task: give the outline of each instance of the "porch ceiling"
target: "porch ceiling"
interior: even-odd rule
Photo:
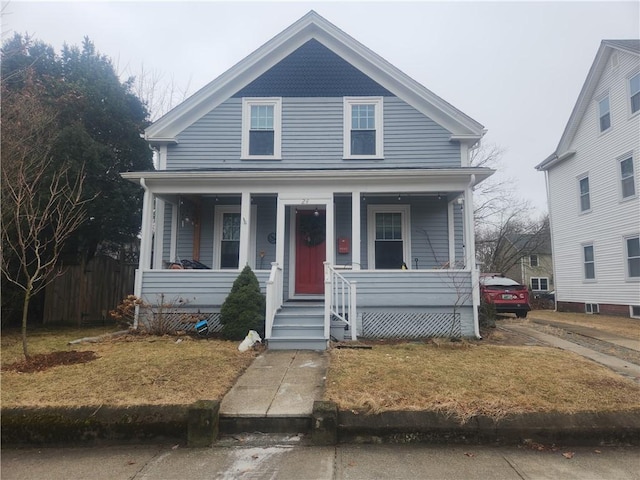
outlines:
[[[155,194],[166,194],[189,193],[196,194],[235,193],[248,190],[254,193],[280,193],[287,191],[329,192],[345,192],[358,191],[364,193],[442,192],[463,190],[470,185],[475,186],[490,176],[496,171],[488,168],[470,168],[447,169],[412,169],[392,170],[388,169],[292,170],[240,170],[175,171],[123,172],[122,177],[135,183],[143,183]]]

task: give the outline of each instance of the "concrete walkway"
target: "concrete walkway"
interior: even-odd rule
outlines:
[[[314,400],[322,400],[328,364],[328,354],[323,352],[300,350],[267,350],[256,358],[224,398],[221,403],[220,415],[227,417],[311,417]]]
[[[556,336],[540,332],[523,324],[504,324],[499,327],[533,338],[548,345],[572,352],[601,364],[624,376],[629,377],[640,384],[640,366],[623,360],[614,356],[604,354],[569,341],[560,338]],[[572,328],[573,326],[569,324],[563,324],[563,328],[576,333],[579,333],[578,329]],[[609,341],[605,339],[609,334],[592,337],[602,340]],[[602,332],[596,331],[594,335],[594,329],[588,329],[592,331],[592,336]]]

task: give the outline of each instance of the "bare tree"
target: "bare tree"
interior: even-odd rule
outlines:
[[[27,322],[30,299],[61,273],[58,261],[66,240],[85,220],[84,204],[88,201],[82,198],[84,171],[73,173],[68,166],[54,167],[51,151],[57,132],[54,111],[42,103],[36,93],[38,85],[28,85],[19,91],[13,91],[3,88],[2,129],[2,152],[3,166],[0,178],[2,198],[1,221],[1,235],[2,243],[0,269],[7,280],[24,292],[22,311],[22,341],[25,358],[29,358],[27,343]]]

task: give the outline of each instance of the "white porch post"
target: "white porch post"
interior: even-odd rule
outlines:
[[[284,267],[285,247],[285,204],[279,193],[277,201],[276,233],[276,263],[282,268]]]
[[[153,269],[162,269],[164,245],[164,234],[165,212],[165,202],[157,197],[155,200],[155,228],[156,234],[154,237],[154,241],[153,252],[155,253],[153,257]]]
[[[456,264],[456,255],[455,232],[455,219],[454,210],[455,200],[448,203],[447,216],[448,214],[448,231],[449,253],[449,265],[452,269]]]
[[[153,206],[154,196],[147,186],[145,182],[144,178],[140,178],[140,183],[144,190],[142,219],[141,232],[141,242],[139,264],[139,269],[142,270],[149,269],[151,265],[152,240],[153,236]]]
[[[480,302],[478,269],[476,268],[475,247],[474,211],[473,200],[472,179],[469,186],[465,189],[464,198],[465,250],[467,267],[470,271],[471,275],[471,281],[473,306],[474,332],[476,338],[480,338],[478,310]]]
[[[361,196],[360,191],[352,191],[352,239],[351,243],[352,267],[353,270],[361,270]]]
[[[242,191],[241,206],[240,238],[239,245],[239,258],[238,265],[239,269],[243,269],[249,262],[250,246],[250,228],[252,220],[251,217],[251,196],[250,192]]]
[[[335,237],[334,220],[334,204],[333,193],[330,199],[326,205],[326,259],[331,265],[335,265],[335,247],[336,241]]]

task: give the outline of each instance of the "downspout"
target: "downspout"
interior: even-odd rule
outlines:
[[[476,181],[476,174],[471,174],[469,182],[467,186],[467,192],[469,192],[469,197],[466,201],[466,215],[469,225],[467,229],[469,236],[467,240],[467,261],[469,265],[471,273],[472,291],[472,302],[474,325],[474,334],[477,339],[481,339],[479,327],[479,318],[478,311],[480,299],[479,290],[479,276],[477,266],[475,247],[475,225],[473,213],[473,198],[472,189]],[[470,244],[474,247],[469,249]]]
[[[555,254],[554,232],[552,219],[551,204],[550,200],[551,194],[549,184],[549,170],[544,170],[545,178],[545,183],[547,194],[547,205],[549,221],[549,228],[551,244],[551,255],[553,278],[553,290],[555,291],[554,300],[554,311],[558,311],[558,302],[559,294],[557,282],[556,265],[555,257],[554,252]]]

